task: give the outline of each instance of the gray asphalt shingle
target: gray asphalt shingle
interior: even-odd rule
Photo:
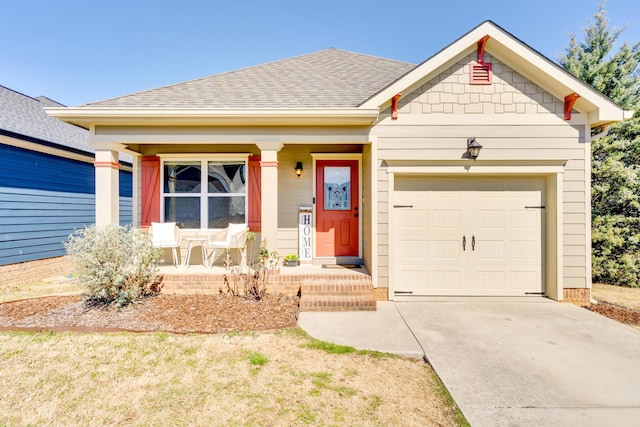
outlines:
[[[21,135],[34,138],[89,153],[93,153],[94,149],[88,144],[89,132],[78,127],[49,116],[44,110],[45,107],[58,107],[62,105],[45,97],[33,98],[7,88],[0,85],[0,129]]]
[[[388,85],[415,67],[414,64],[340,50],[334,48],[198,79],[92,103],[85,105],[89,107],[189,108],[249,109],[272,108],[347,108],[356,107]]]

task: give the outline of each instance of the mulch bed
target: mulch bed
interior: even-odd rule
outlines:
[[[42,330],[109,331],[123,330],[140,332],[161,331],[180,333],[222,333],[261,330],[270,330],[296,326],[298,313],[298,298],[284,295],[275,295],[267,294],[263,300],[255,301],[228,295],[161,295],[145,298],[136,304],[120,308],[110,305],[103,305],[86,302],[81,295],[43,297],[4,303],[0,304],[0,330]],[[601,301],[588,307],[590,310],[623,323],[640,326],[640,311],[625,308]]]
[[[227,295],[161,295],[145,298],[136,304],[120,308],[110,305],[103,305],[87,302],[80,295],[45,297],[11,302],[0,304],[0,329],[103,331],[124,330],[140,332],[161,331],[180,333],[224,333],[236,331],[269,330],[295,326],[297,322],[298,308],[298,297],[267,294],[260,302]]]
[[[588,308],[589,310],[623,323],[634,325],[640,325],[640,311],[635,310],[622,307],[599,300],[598,304],[591,304]]]

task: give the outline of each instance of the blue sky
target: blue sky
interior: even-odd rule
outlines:
[[[0,0],[3,21],[0,27],[0,84],[33,97],[43,95],[69,106],[73,106],[316,51],[332,47],[415,63],[420,63],[488,18],[554,61],[568,44],[569,33],[576,33],[580,38],[587,22],[597,11],[600,0],[540,0],[536,1],[506,0],[469,1],[393,0],[343,1],[331,0],[259,1],[179,0]],[[640,42],[640,0],[608,0],[606,7],[611,26],[628,27],[618,41]]]

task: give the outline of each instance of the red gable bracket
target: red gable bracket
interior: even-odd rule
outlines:
[[[490,36],[486,35],[477,42],[477,61],[480,65],[484,63],[484,54],[486,42],[489,40]]]
[[[574,104],[579,97],[581,96],[574,92],[573,94],[567,95],[564,99],[564,120],[569,121],[567,120],[571,120],[571,112]]]
[[[397,120],[398,118],[398,102],[401,96],[401,93],[399,93],[394,96],[393,96],[391,100],[391,104],[392,116],[391,115],[392,120]]]

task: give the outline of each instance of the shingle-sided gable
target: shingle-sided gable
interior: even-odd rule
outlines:
[[[416,90],[400,99],[399,106],[400,113],[420,114],[435,113],[468,114],[500,114],[504,113],[527,114],[551,114],[562,117],[564,110],[563,101],[553,96],[494,56],[487,54],[484,59],[492,64],[493,81],[491,85],[469,85],[470,66],[476,62],[476,53],[463,58]]]
[[[489,20],[481,24],[385,88],[362,104],[362,108],[388,107],[397,93],[411,93],[439,75],[458,61],[461,57],[465,57],[473,52],[479,53],[479,43],[484,40],[483,51],[485,56],[490,55],[503,59],[510,68],[537,85],[547,93],[558,99],[563,99],[578,94],[573,108],[584,116],[593,127],[609,124],[631,117],[633,112],[625,111],[608,98],[590,86],[581,81],[509,33]],[[469,85],[469,73],[464,78]],[[491,85],[480,85],[486,87]]]
[[[86,107],[178,108],[248,109],[271,108],[346,108],[355,107],[413,68],[414,64],[334,49],[328,49],[322,51],[199,79],[89,104]]]

